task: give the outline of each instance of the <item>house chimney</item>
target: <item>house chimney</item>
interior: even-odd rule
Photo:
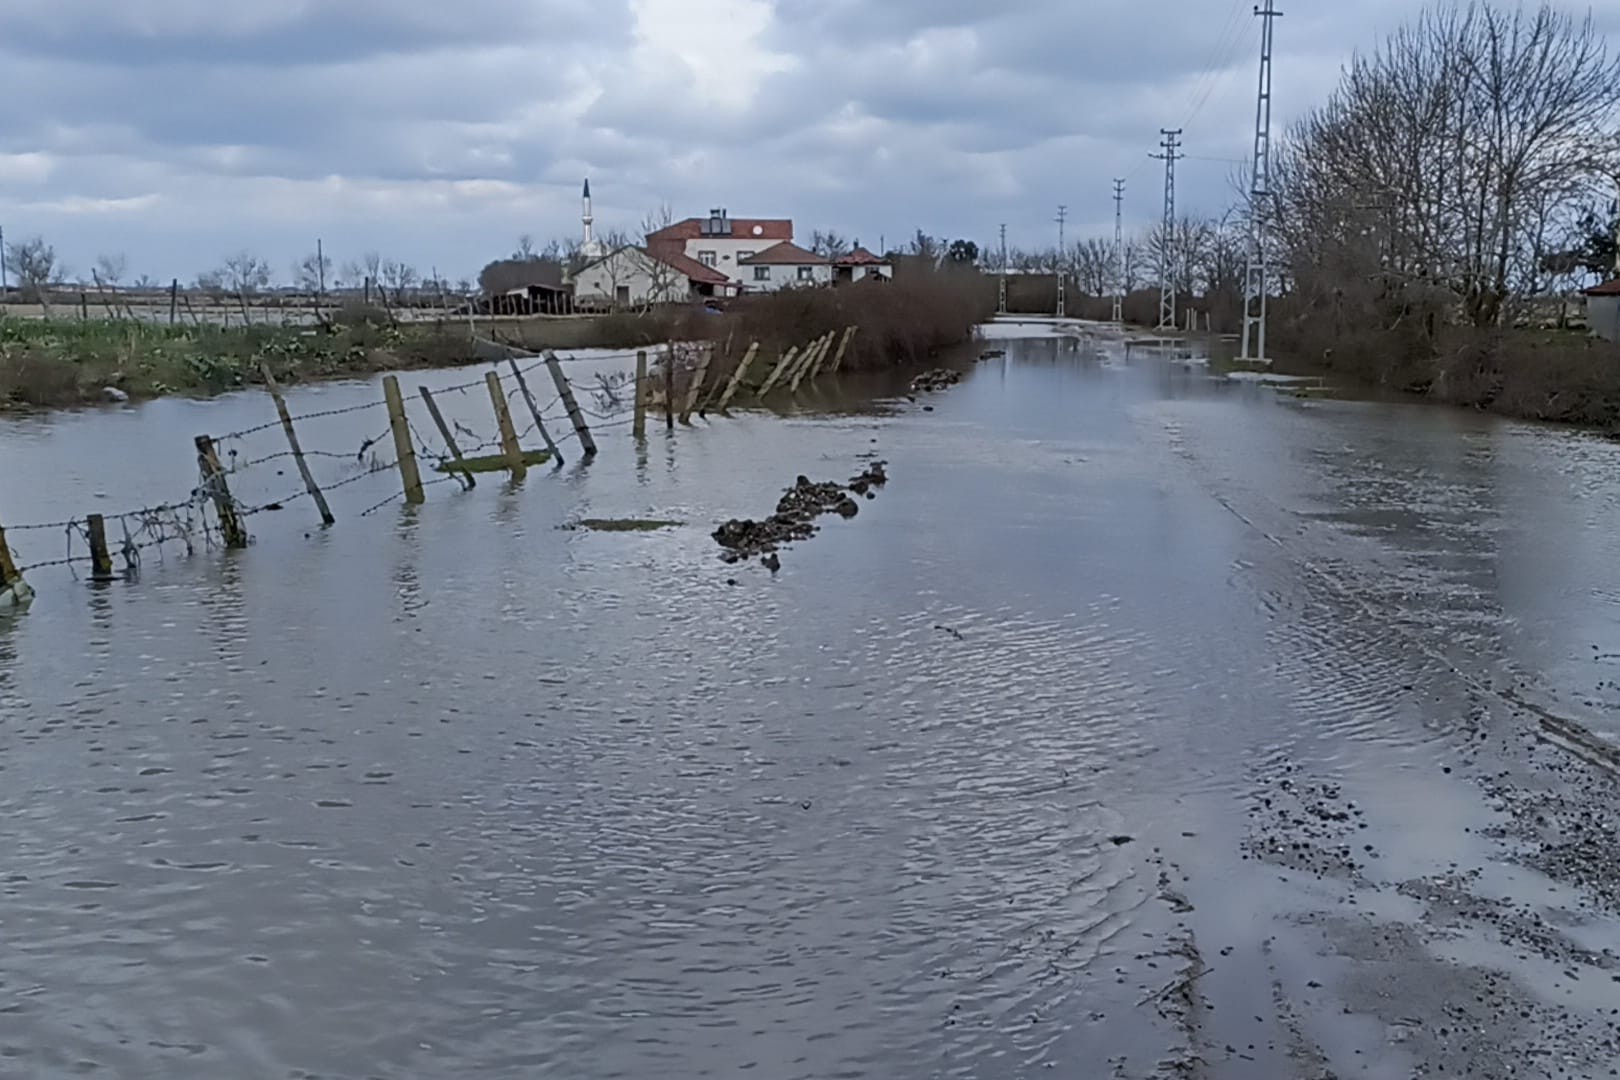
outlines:
[[[731,233],[725,208],[711,208],[706,233],[712,236],[727,236]]]

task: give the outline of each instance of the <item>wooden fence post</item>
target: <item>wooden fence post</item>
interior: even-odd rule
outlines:
[[[449,427],[430,392],[425,386],[420,386],[419,393],[455,461],[464,464],[465,459]],[[477,485],[471,469],[455,473],[464,482],[469,490]]]
[[[267,363],[262,363],[261,370],[267,388],[272,397],[297,467],[307,491],[314,501],[321,516],[323,524],[329,526],[335,523],[335,518],[323,493],[316,482],[306,460],[296,433],[290,413],[279,387]]]
[[[550,435],[544,423],[542,415],[535,399],[529,389],[523,374],[516,363],[515,358],[508,357],[509,363],[520,391],[535,421],[536,426],[555,462],[560,465],[564,463],[560,449]],[[594,446],[587,452],[594,453]]]
[[[103,582],[113,580],[115,576],[111,556],[107,544],[104,516],[100,514],[89,514],[86,518],[86,526],[92,567],[91,576],[93,581]]]
[[[220,462],[211,437],[200,434],[194,441],[198,454],[199,466],[204,488],[214,501],[223,537],[228,548],[245,548],[248,543],[247,535],[228,488],[225,472]]]
[[[758,397],[763,398],[776,384],[787,367],[796,359],[798,352],[798,347],[792,347],[783,355],[758,392]]]
[[[178,279],[176,278],[171,280],[171,285],[169,301],[169,325],[176,325],[178,310]]]
[[[683,406],[680,419],[682,423],[689,423],[691,414],[695,407],[707,376],[707,372],[710,366],[715,346],[711,344],[705,349],[696,369]]]
[[[408,504],[419,505],[425,501],[414,447],[397,376],[388,375],[383,378],[383,387],[405,498]]]
[[[80,297],[80,311],[81,321],[88,321],[88,300],[86,291],[81,290],[79,295]]]
[[[847,350],[858,332],[858,325],[851,325],[846,329],[832,364],[829,370],[834,373],[840,371]]]
[[[666,345],[664,372],[666,415],[666,430],[672,432],[674,428],[675,416],[674,387],[675,383],[674,374],[675,356],[672,343]]]
[[[558,359],[554,352],[548,350],[544,355],[546,365],[553,379],[559,395],[573,425],[587,460],[597,454],[597,447],[575,398],[571,385],[563,373]]]
[[[639,440],[645,438],[646,430],[646,400],[648,392],[647,377],[647,356],[645,350],[638,350],[636,354],[636,368],[635,372],[633,437]]]
[[[515,480],[525,477],[527,469],[512,421],[506,398],[497,372],[491,371],[486,373],[486,385],[490,395],[498,426],[502,450],[507,460],[511,477]]]
[[[759,344],[756,340],[749,347],[720,397],[717,406],[720,411],[724,412],[743,381],[747,371],[759,351]]]
[[[6,541],[3,527],[0,527],[0,608],[26,605],[32,598],[33,594],[17,567]]]
[[[806,352],[793,374],[790,384],[790,392],[796,393],[802,381],[811,368],[818,365],[823,354],[830,348],[832,335],[830,332],[815,340]]]

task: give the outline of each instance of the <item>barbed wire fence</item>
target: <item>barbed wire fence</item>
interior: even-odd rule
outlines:
[[[597,452],[585,417],[611,430],[637,423],[627,412],[640,412],[646,396],[638,390],[633,403],[612,397],[591,399],[596,408],[581,407],[555,353],[508,358],[477,378],[435,390],[419,387],[421,402],[434,417],[419,426],[399,391],[397,375],[384,376],[384,399],[292,415],[272,378],[266,378],[278,417],[242,429],[197,437],[199,479],[183,497],[123,511],[0,527],[0,606],[25,602],[33,595],[22,575],[65,566],[77,577],[88,566],[92,580],[137,575],[145,561],[173,552],[189,554],[249,544],[248,523],[263,514],[282,511],[308,498],[320,502],[323,518],[333,518],[326,498],[384,473],[398,472],[401,488],[355,513],[363,519],[396,502],[421,503],[426,489],[452,482],[471,489],[476,474],[506,470],[516,476],[532,464],[564,462],[565,454],[588,460]],[[339,417],[360,420],[379,411],[378,425],[356,443],[304,446],[298,432]],[[474,391],[485,386],[493,408],[494,432],[470,417],[465,407],[449,422],[441,414],[436,400]],[[61,534],[61,553],[17,564],[5,537],[9,534]],[[293,465],[304,484],[268,498],[243,499],[231,487],[273,487],[267,472],[282,476]],[[550,369],[557,392],[542,405],[531,396],[524,380],[541,368]],[[286,438],[285,448],[268,448],[262,440],[279,429]],[[522,449],[538,432],[545,435],[549,450]],[[588,356],[595,361],[634,357],[635,352]],[[319,481],[310,462],[326,462]],[[520,429],[512,420],[515,415],[530,418]],[[420,476],[423,464],[439,475]]]
[[[123,561],[122,575],[135,576],[149,552],[161,560],[167,550],[187,553],[248,546],[252,519],[311,499],[326,525],[336,522],[327,497],[384,473],[398,472],[400,489],[358,511],[363,519],[396,502],[423,503],[427,488],[452,482],[471,490],[478,474],[505,471],[515,480],[537,463],[563,464],[573,454],[588,462],[599,451],[593,433],[631,428],[637,440],[645,436],[648,410],[659,405],[669,428],[715,409],[723,413],[740,389],[762,399],[777,385],[796,394],[802,380],[838,370],[856,327],[850,326],[833,355],[834,332],[783,353],[760,382],[745,381],[760,346],[754,341],[729,369],[707,378],[717,348],[706,343],[670,344],[658,350],[658,372],[648,372],[648,349],[627,350],[565,358],[549,350],[537,355],[505,343],[478,338],[475,352],[491,364],[481,377],[434,390],[418,386],[418,393],[433,422],[426,435],[409,411],[396,374],[383,377],[384,399],[292,415],[267,366],[263,374],[278,417],[243,429],[195,437],[199,480],[184,497],[123,512],[9,526],[11,533],[62,533],[64,554],[17,565],[0,526],[0,607],[25,603],[33,594],[22,575],[52,567],[89,568],[93,581],[116,578],[115,556]],[[352,424],[382,410],[357,443],[306,447],[298,432],[324,421],[357,416],[343,438],[353,440]],[[598,374],[582,405],[562,365],[572,359],[600,362],[635,359],[634,373]],[[285,462],[294,465],[303,484],[283,494],[247,500],[231,490],[236,481],[258,482],[268,468],[283,477]],[[465,414],[445,418],[437,400],[473,393],[484,386],[495,425],[494,433]],[[556,391],[542,407],[527,379],[544,367]],[[255,447],[256,441],[280,429],[286,448]],[[329,464],[322,483],[310,461]],[[523,449],[537,433],[546,449]],[[419,470],[425,461],[437,475],[424,479]],[[513,415],[530,419],[520,430]]]

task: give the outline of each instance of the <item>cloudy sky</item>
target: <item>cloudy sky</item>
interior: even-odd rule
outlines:
[[[0,133],[0,222],[8,240],[42,233],[74,272],[87,273],[98,253],[126,252],[132,273],[187,280],[242,248],[266,256],[283,278],[319,236],[339,264],[369,249],[457,279],[513,248],[517,235],[577,235],[580,178],[591,176],[599,225],[631,227],[662,203],[683,217],[724,205],[736,216],[792,216],[803,238],[816,226],[891,245],[917,229],[989,242],[1003,221],[1014,245],[1050,244],[1057,204],[1069,204],[1071,236],[1112,230],[1111,178],[1128,176],[1127,220],[1140,226],[1159,213],[1163,166],[1148,159],[1162,126],[1187,127],[1180,202],[1189,211],[1218,213],[1231,203],[1231,163],[1249,153],[1258,35],[1252,0],[386,0],[4,0],[0,90],[8,105]],[[1278,125],[1324,98],[1353,47],[1371,43],[1417,7],[1416,0],[1293,1],[1278,26]]]

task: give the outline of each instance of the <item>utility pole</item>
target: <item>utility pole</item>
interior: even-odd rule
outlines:
[[[1254,12],[1262,21],[1261,50],[1257,103],[1257,114],[1249,209],[1250,239],[1245,282],[1245,303],[1240,360],[1265,362],[1268,300],[1268,259],[1265,224],[1266,208],[1269,201],[1270,151],[1272,100],[1272,62],[1275,19],[1283,13],[1275,10],[1275,0],[1262,0],[1263,6],[1257,5]]]
[[[1058,227],[1056,315],[1059,319],[1066,316],[1066,270],[1065,229],[1067,206],[1060,203],[1056,220]]]
[[[998,314],[1007,314],[1008,308],[1008,261],[1006,241],[1007,224],[1003,223],[1000,227],[1000,271],[998,305]]]
[[[1186,155],[1180,152],[1182,129],[1161,129],[1163,153],[1150,155],[1154,159],[1166,161],[1163,220],[1161,228],[1159,268],[1161,279],[1159,330],[1175,331],[1175,286],[1173,278],[1174,268],[1171,249],[1174,241],[1175,205],[1175,162]]]
[[[326,283],[324,252],[323,240],[318,237],[317,242],[318,303],[324,302]]]
[[[1125,183],[1125,179],[1114,179],[1114,200],[1116,207],[1115,235],[1114,239],[1115,253],[1116,287],[1112,315],[1113,321],[1117,324],[1123,324],[1123,296],[1125,288],[1125,258],[1122,227],[1122,205]]]

